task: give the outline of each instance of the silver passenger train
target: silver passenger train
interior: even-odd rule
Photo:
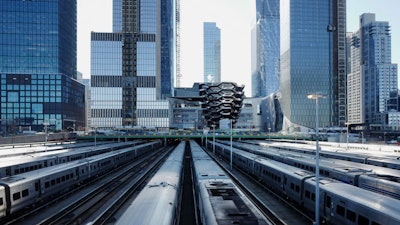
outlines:
[[[195,141],[191,140],[190,143],[192,157],[193,177],[193,182],[195,193],[195,201],[199,212],[198,217],[203,225],[240,224],[260,224],[258,225],[268,224],[265,219],[256,208],[252,205],[247,197],[242,193],[225,173],[207,154]]]
[[[3,177],[15,175],[39,169],[63,163],[70,162],[76,160],[82,159],[107,152],[124,148],[134,145],[138,145],[146,142],[143,141],[135,141],[133,142],[109,143],[104,144],[100,144],[96,146],[91,145],[90,147],[86,145],[79,148],[69,148],[65,145],[61,148],[57,148],[57,150],[48,151],[32,152],[17,156],[7,157],[0,158],[0,178]]]
[[[178,224],[179,220],[180,204],[181,197],[180,192],[182,183],[183,163],[185,147],[185,142],[181,142],[175,149],[157,172],[116,222],[116,225],[123,225],[127,224],[134,225],[141,225],[145,224],[150,225],[169,225]]]
[[[400,171],[395,169],[381,168],[377,166],[361,164],[338,159],[332,159],[324,157],[320,159],[319,165],[321,174],[325,176],[368,190],[395,198],[400,200]],[[303,169],[313,172],[315,172],[315,160],[314,155],[297,153],[291,153],[288,151],[267,149],[243,143],[235,143],[234,146],[240,149],[269,158]]]
[[[154,141],[148,143],[98,155],[83,159],[36,170],[0,179],[0,218],[7,216],[32,205],[46,200],[58,194],[60,194],[72,189],[75,186],[112,168],[125,163],[136,158],[141,155],[147,154],[151,150],[161,147],[161,141]]]
[[[400,216],[399,211],[400,201],[396,199],[385,196],[369,191],[329,178],[321,177],[319,186],[320,188],[320,221],[329,224],[352,225],[375,225],[400,224]],[[257,179],[273,190],[294,202],[312,215],[315,211],[315,177],[312,172],[298,168],[248,152],[233,148],[233,164]],[[230,146],[217,143],[215,146],[215,153],[228,160],[230,159]]]

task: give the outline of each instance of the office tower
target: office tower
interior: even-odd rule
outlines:
[[[122,86],[121,82],[122,78],[122,37],[121,33],[98,33],[92,32],[91,35],[91,105],[90,109],[91,113],[91,127],[104,128],[112,128],[122,126],[122,120],[121,116],[122,106]]]
[[[360,29],[353,34],[351,46],[351,72],[348,79],[349,85],[348,94],[349,92],[348,100],[350,107],[348,112],[350,124],[366,124],[370,130],[385,130],[388,123],[387,119],[389,114],[398,111],[398,104],[397,99],[398,97],[397,64],[391,64],[391,36],[389,22],[375,21],[375,14],[369,13],[365,13],[360,16]]]
[[[204,53],[203,51],[204,56],[203,61],[204,59],[204,82],[209,83],[217,83],[221,82],[221,38],[220,29],[216,25],[216,23],[212,22],[204,22],[203,27],[203,35],[204,47],[203,45]]]
[[[255,65],[252,70],[253,78],[252,84],[254,87],[252,91],[252,97],[265,97],[279,91],[280,44],[280,0],[256,0],[256,24],[254,37],[255,45],[253,49],[255,56]]]
[[[168,104],[167,97],[173,96],[173,89],[176,61],[178,47],[174,47],[177,41],[176,25],[178,20],[176,15],[179,1],[170,0],[161,2],[154,0],[141,1],[133,0],[113,0],[113,33],[92,33],[92,116],[91,120],[92,126],[106,128],[137,126],[160,127],[168,127]]]
[[[10,0],[1,0],[0,5],[0,54],[1,98],[1,131],[6,134],[28,129],[42,131],[46,128],[53,130],[72,130],[84,128],[85,113],[84,102],[84,86],[76,80],[77,74],[77,0],[20,1]]]
[[[280,73],[281,106],[284,114],[283,130],[289,130],[315,127],[316,119],[316,101],[308,99],[307,94],[323,93],[325,97],[318,100],[319,127],[334,126],[344,126],[346,121],[346,89],[345,26],[345,0],[333,0],[327,1],[311,0],[303,1],[280,1],[280,19],[281,42]]]

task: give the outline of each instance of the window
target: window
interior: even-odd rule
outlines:
[[[310,198],[310,192],[307,190],[305,193],[305,197],[308,198]]]
[[[14,201],[20,199],[21,197],[20,192],[15,193],[13,195],[13,199]]]
[[[329,208],[330,208],[331,204],[331,198],[332,197],[328,196],[326,198],[326,207]]]
[[[4,198],[0,198],[0,205],[3,205],[4,204],[3,199]]]
[[[344,216],[345,210],[345,208],[339,205],[337,205],[336,212],[338,215],[343,216]]]
[[[361,215],[359,215],[358,218],[358,225],[362,225],[369,224],[369,220],[365,217]]]
[[[357,221],[356,220],[356,216],[355,212],[351,211],[352,210],[347,210],[347,219],[348,219],[353,222]]]
[[[22,191],[22,197],[25,197],[29,195],[29,191],[30,190],[26,189]]]

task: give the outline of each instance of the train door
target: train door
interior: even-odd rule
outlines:
[[[329,193],[324,192],[323,197],[323,201],[322,216],[326,221],[330,221],[332,219],[330,218],[334,216],[334,205],[332,200],[332,196],[329,195]]]

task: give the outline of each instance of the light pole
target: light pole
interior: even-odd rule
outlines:
[[[319,165],[319,145],[318,140],[319,142],[318,131],[318,119],[319,121],[318,114],[318,99],[320,98],[324,98],[327,96],[326,95],[315,93],[316,94],[311,94],[307,95],[307,98],[310,99],[315,99],[316,105],[316,129],[315,127],[316,133],[316,170],[315,168],[316,174],[316,185],[315,190],[316,194],[315,207],[315,220],[314,224],[317,225],[319,225],[319,202],[320,196],[319,191],[320,193],[319,184],[319,172],[320,174]]]
[[[347,139],[346,146],[346,150],[348,150],[349,138],[349,127],[350,123],[348,122],[345,123],[345,124],[347,127]]]
[[[46,123],[43,123],[45,130],[45,146],[47,146],[48,134],[48,127],[49,123],[45,122]]]
[[[213,154],[215,154],[215,129],[216,125],[214,124],[210,125],[213,127]]]
[[[271,129],[272,128],[268,127],[269,135],[269,142],[270,140],[270,133]]]
[[[232,145],[233,146],[232,142],[233,140],[232,141],[233,137],[233,124],[232,126],[233,121],[231,118],[230,123],[230,132],[231,130],[230,135],[230,168],[232,172],[232,167],[233,149]]]

